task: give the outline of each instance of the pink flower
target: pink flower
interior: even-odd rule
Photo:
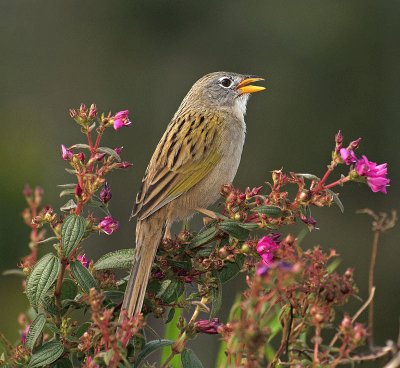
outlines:
[[[340,151],[340,155],[342,159],[345,163],[346,165],[350,165],[353,163],[357,162],[357,158],[355,155],[354,151],[345,148],[341,148]]]
[[[218,328],[223,325],[219,322],[219,318],[214,318],[211,320],[200,320],[196,322],[195,323],[195,327],[197,332],[199,332],[209,334],[218,334]]]
[[[27,325],[21,333],[20,339],[21,343],[25,344],[27,335],[28,335],[29,329],[30,329],[30,325]]]
[[[90,261],[86,258],[85,254],[81,255],[80,254],[77,258],[78,261],[86,268],[90,267],[89,266]]]
[[[71,160],[74,154],[73,155],[73,151],[68,149],[63,144],[61,145],[62,159],[67,161]]]
[[[129,112],[128,110],[124,110],[119,112],[114,116],[114,120],[113,125],[115,130],[118,130],[124,126],[128,126],[132,124],[132,123],[129,119],[129,115],[128,117]]]
[[[99,229],[108,235],[112,234],[114,231],[118,230],[119,226],[119,225],[118,221],[114,220],[111,216],[105,216],[100,222],[98,226]]]
[[[387,163],[382,164],[378,165],[377,163],[369,161],[366,156],[362,156],[362,158],[358,160],[355,166],[355,170],[359,175],[367,178],[367,183],[373,192],[378,192],[387,193],[386,187],[389,185],[390,181],[387,177]]]
[[[264,236],[259,240],[256,248],[257,252],[262,259],[263,264],[269,267],[272,263],[273,257],[273,252],[280,247],[278,246],[277,241],[277,236],[272,237],[268,236]]]

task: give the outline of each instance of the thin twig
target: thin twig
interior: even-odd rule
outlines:
[[[374,287],[375,281],[375,273],[377,256],[380,233],[379,229],[374,232],[373,242],[372,240],[371,259],[369,273],[369,285],[368,283],[369,294],[371,291]],[[368,339],[369,347],[373,349],[374,343],[374,338],[373,334],[374,324],[374,301],[372,300],[369,306],[368,317],[368,332],[369,330]]]

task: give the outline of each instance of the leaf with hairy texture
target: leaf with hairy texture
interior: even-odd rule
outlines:
[[[61,289],[61,300],[65,300],[68,299],[73,300],[77,294],[78,290],[77,291],[77,287],[74,281],[70,279],[66,278],[67,279],[64,279]]]
[[[269,217],[273,218],[277,218],[282,217],[283,213],[282,211],[279,207],[275,206],[272,206],[262,205],[257,207],[256,207],[251,210],[253,212],[255,212],[267,215]]]
[[[26,277],[25,276],[24,272],[20,269],[11,269],[9,270],[3,271],[2,274],[4,276],[8,276],[13,275],[22,277]]]
[[[73,366],[70,360],[66,358],[63,358],[56,362],[54,368],[72,368]]]
[[[133,248],[127,249],[122,249],[108,253],[104,255],[95,263],[93,267],[97,270],[112,269],[129,269],[131,266],[135,252]]]
[[[65,219],[61,229],[61,247],[63,256],[68,257],[75,248],[79,243],[84,235],[86,226],[86,222],[84,218],[80,216],[74,214],[69,216]]]
[[[65,189],[61,191],[59,195],[60,198],[64,196],[70,195],[74,195],[75,193],[75,189]]]
[[[70,183],[66,184],[61,184],[57,185],[57,187],[62,188],[75,188],[77,184],[75,183]]]
[[[39,348],[32,356],[28,366],[30,368],[42,367],[50,364],[54,362],[63,354],[64,348],[62,343],[58,341],[51,341],[46,343]]]
[[[174,340],[160,339],[158,340],[154,340],[147,343],[144,346],[138,355],[134,365],[133,368],[138,368],[140,364],[143,360],[145,358],[152,353],[157,350],[163,347],[171,345],[175,342]]]
[[[200,360],[194,352],[190,349],[184,349],[181,355],[182,368],[203,368],[203,366]]]
[[[302,177],[306,179],[315,181],[319,181],[322,180],[318,177],[312,174],[304,173],[296,173],[296,176]]]
[[[45,315],[40,313],[36,317],[30,325],[28,333],[26,337],[25,345],[28,350],[32,351],[35,345],[35,343],[38,338],[42,332],[43,329],[46,322],[46,318]]]
[[[36,264],[29,275],[26,282],[26,294],[31,305],[36,310],[46,295],[46,294],[56,280],[60,269],[60,263],[57,257],[50,253],[42,257]]]
[[[215,237],[218,232],[217,228],[214,226],[210,226],[200,231],[191,241],[189,247],[191,249],[196,248],[208,243],[215,238]]]
[[[37,244],[42,244],[54,241],[58,241],[58,238],[54,236],[53,236],[38,242]]]
[[[226,262],[224,266],[221,270],[218,271],[218,277],[221,282],[221,283],[225,283],[234,278],[240,271],[243,266],[245,257],[243,255],[239,255],[238,257],[237,255],[235,262]]]
[[[78,261],[75,261],[70,263],[70,269],[78,283],[81,288],[87,293],[89,292],[91,288],[97,288],[98,286],[97,282],[93,277],[89,271]]]
[[[160,290],[157,295],[157,298],[159,298],[163,300],[167,303],[171,303],[172,301],[177,300],[184,290],[184,285],[182,282],[174,280],[166,280],[162,282]]]
[[[249,234],[249,230],[246,229],[241,226],[239,222],[227,220],[219,224],[219,228],[226,233],[234,238],[238,239],[239,240],[245,240],[248,238]]]
[[[329,189],[325,189],[332,195],[333,200],[335,203],[340,209],[343,214],[344,211],[344,206],[339,197],[336,193]]]
[[[65,212],[66,211],[70,211],[71,209],[75,209],[77,206],[73,199],[71,199],[65,203],[61,208],[60,206],[60,210]]]
[[[71,149],[86,149],[90,150],[90,146],[87,144],[75,144],[70,147],[68,148]]]
[[[121,157],[116,153],[114,149],[106,147],[99,147],[97,150],[97,151],[108,154],[110,156],[117,160],[119,162],[121,162]]]
[[[211,289],[211,293],[212,301],[211,299],[212,304],[210,314],[210,319],[215,318],[220,309],[222,304],[222,283],[217,272],[214,272],[213,274],[217,281],[217,287]]]

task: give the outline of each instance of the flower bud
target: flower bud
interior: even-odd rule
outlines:
[[[211,334],[218,334],[218,328],[222,325],[219,321],[219,318],[214,318],[211,320],[200,320],[195,323],[195,327],[196,331],[200,333]]]
[[[63,160],[70,161],[73,157],[73,151],[66,148],[66,146],[62,145],[61,146],[61,152],[62,152],[61,156]]]
[[[122,152],[123,148],[123,146],[119,147],[114,148],[114,150],[119,156]]]
[[[32,190],[31,188],[27,183],[24,187],[23,191],[23,195],[26,197],[31,197],[32,195]]]
[[[89,109],[88,117],[91,119],[95,118],[97,114],[97,109],[95,104],[91,104],[90,108]]]
[[[78,183],[75,188],[75,195],[80,198],[82,195],[83,191],[80,185]]]
[[[38,206],[41,202],[43,197],[43,190],[40,186],[36,186],[35,189],[34,194],[35,198],[35,202]]]
[[[112,193],[111,188],[108,184],[107,182],[106,182],[100,193],[100,198],[102,202],[106,204],[106,203],[110,201],[112,197]]]
[[[343,136],[340,130],[339,130],[335,137],[335,141],[337,145],[341,145],[343,142]]]
[[[354,150],[358,148],[359,146],[360,141],[361,143],[362,138],[359,138],[351,142],[350,143],[348,147],[349,150]]]

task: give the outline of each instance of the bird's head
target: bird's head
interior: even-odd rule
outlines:
[[[265,87],[250,84],[264,79],[253,75],[248,75],[229,72],[215,72],[206,75],[201,78],[194,84],[182,103],[181,108],[185,107],[215,110],[220,110],[232,112],[241,117],[245,114],[247,102],[250,94],[265,90]]]

